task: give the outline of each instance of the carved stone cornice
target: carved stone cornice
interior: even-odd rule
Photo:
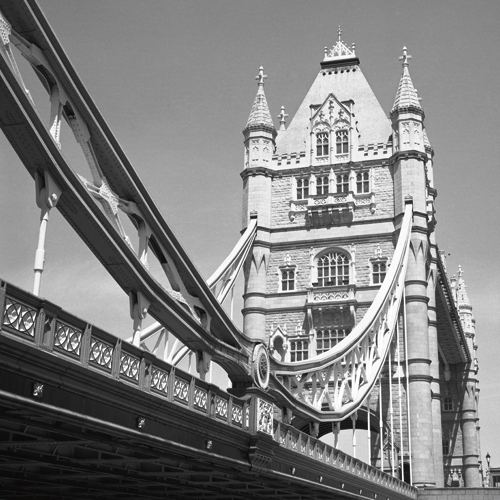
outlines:
[[[403,160],[416,159],[425,163],[427,162],[429,158],[427,154],[417,150],[408,150],[406,151],[398,151],[393,154],[387,161],[392,165],[398,161]]]
[[[241,176],[243,180],[250,176],[263,175],[267,177],[271,177],[277,174],[274,170],[264,167],[249,167],[241,172],[240,175]]]

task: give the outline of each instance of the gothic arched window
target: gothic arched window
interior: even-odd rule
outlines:
[[[317,261],[317,286],[332,286],[345,285],[349,284],[349,259],[347,255],[339,252],[330,252],[319,257]]]
[[[316,138],[317,156],[327,156],[329,153],[329,136],[328,132],[320,132],[316,134]]]
[[[336,154],[343,154],[348,153],[349,149],[349,146],[348,131],[344,129],[342,130],[338,130],[336,133]]]

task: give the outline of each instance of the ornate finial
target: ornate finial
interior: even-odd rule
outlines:
[[[259,69],[259,73],[255,78],[257,81],[258,79],[258,84],[259,86],[264,85],[264,81],[267,77],[267,75],[264,75],[264,71],[262,65]]]
[[[282,105],[280,115],[279,113],[278,118],[280,121],[280,130],[285,130],[286,128],[286,119],[289,115],[285,113],[285,107],[283,106]]]
[[[409,65],[409,59],[413,58],[412,57],[411,55],[408,55],[406,46],[404,47],[403,48],[403,56],[400,56],[399,59],[403,61],[403,67],[408,67]]]
[[[349,59],[355,57],[355,45],[353,44],[351,48],[347,47],[342,40],[342,30],[339,25],[338,30],[338,40],[330,51],[326,46],[325,49],[325,56],[324,61],[328,61],[345,59]]]

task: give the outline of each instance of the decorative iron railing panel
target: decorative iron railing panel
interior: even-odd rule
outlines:
[[[7,297],[6,299],[5,310],[2,324],[15,332],[24,336],[34,338],[34,333],[37,311],[19,301]]]

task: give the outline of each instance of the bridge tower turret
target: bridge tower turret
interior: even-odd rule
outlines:
[[[461,417],[463,448],[463,474],[466,487],[480,487],[479,464],[479,427],[477,409],[479,396],[478,377],[477,345],[475,341],[475,321],[466,288],[461,267],[459,267],[456,289],[456,301],[467,343],[472,359],[464,368],[464,390]]]
[[[439,453],[435,446],[437,426],[433,426],[433,417],[440,427],[440,412],[439,401],[434,409],[432,399],[433,379],[439,389],[439,378],[435,313],[435,303],[430,304],[435,294],[435,265],[433,278],[431,274],[430,257],[432,253],[430,237],[433,227],[429,225],[427,211],[428,180],[426,172],[427,155],[425,151],[424,136],[424,113],[409,73],[409,56],[404,46],[402,60],[403,70],[391,115],[394,145],[394,183],[395,223],[400,224],[404,209],[405,198],[410,195],[413,200],[413,225],[410,246],[411,250],[405,284],[409,379],[410,414],[412,431],[411,435],[413,485],[418,486],[436,486],[436,461],[442,466],[442,454],[440,459],[435,455]],[[433,317],[429,319],[429,311]],[[438,438],[439,446],[442,441]]]
[[[256,78],[258,82],[258,88],[248,121],[243,131],[245,152],[244,163],[244,169],[242,175],[244,185],[243,218],[242,224],[244,229],[247,225],[250,217],[258,216],[258,231],[252,254],[245,266],[245,288],[243,318],[243,331],[249,338],[265,340],[265,311],[264,306],[265,300],[267,267],[269,263],[269,235],[271,212],[271,177],[270,173],[272,158],[275,148],[275,140],[277,133],[267,103],[264,91],[264,80],[268,77],[261,66]]]

